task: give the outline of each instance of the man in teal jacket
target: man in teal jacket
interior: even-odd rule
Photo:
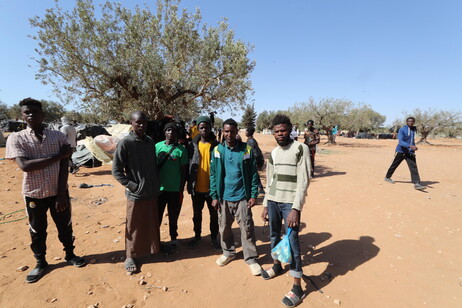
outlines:
[[[221,238],[221,245],[223,249],[223,255],[218,258],[215,262],[220,266],[224,266],[234,259],[236,254],[233,235],[231,227],[235,218],[240,226],[242,244],[244,257],[245,262],[249,265],[251,273],[256,276],[261,274],[261,268],[256,261],[258,254],[256,249],[254,229],[254,223],[251,209],[255,204],[258,193],[258,176],[255,158],[250,146],[243,142],[237,139],[238,130],[236,121],[232,119],[228,119],[223,124],[223,136],[225,141],[214,148],[211,161],[210,172],[210,194],[213,200],[212,205],[218,212],[219,227]]]

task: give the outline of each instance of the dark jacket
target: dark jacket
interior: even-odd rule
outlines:
[[[118,144],[113,159],[112,174],[119,183],[126,187],[126,195],[129,200],[149,200],[158,196],[160,188],[160,183],[157,165],[157,161],[154,140],[148,136],[144,139],[139,138],[134,132],[130,132],[128,136],[121,140]]]
[[[189,162],[189,174],[188,178],[187,189],[189,194],[194,195],[197,177],[198,170],[201,158],[198,144],[202,136],[198,135],[192,140],[188,148]],[[215,135],[210,131],[209,142],[211,143],[210,152],[210,157],[212,157],[214,147],[219,144],[217,140]]]
[[[258,143],[255,138],[252,137],[254,136],[249,136],[246,142],[252,148],[258,169],[260,170],[263,168],[264,164],[264,159],[263,154],[260,148],[259,147]]]
[[[257,168],[253,152],[250,146],[241,141],[237,140],[236,146],[241,155],[241,158],[238,162],[239,167],[243,176],[244,186],[247,200],[251,198],[257,198],[258,194],[258,177]],[[225,141],[215,147],[212,154],[210,170],[210,195],[213,199],[222,200],[224,193],[224,180],[225,176],[224,163],[225,155],[224,157]]]

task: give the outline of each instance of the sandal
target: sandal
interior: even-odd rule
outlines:
[[[274,266],[272,267],[262,271],[261,275],[263,279],[268,280],[273,278],[277,276],[282,273],[282,267],[280,270],[276,270],[275,272]]]
[[[49,264],[43,264],[45,265],[38,266],[33,269],[26,277],[26,282],[28,283],[32,283],[36,282],[42,277],[45,272],[45,270],[48,265]]]
[[[295,307],[299,305],[303,300],[306,296],[306,294],[304,294],[300,297],[297,296],[294,292],[290,291],[283,297],[282,302],[285,306],[290,307]]]
[[[69,264],[79,268],[85,266],[86,264],[86,262],[84,258],[77,256],[74,255],[74,256],[69,259],[66,259],[66,260]]]
[[[125,268],[128,273],[136,273],[138,270],[137,266],[134,259],[132,258],[126,258],[125,263],[124,261]]]

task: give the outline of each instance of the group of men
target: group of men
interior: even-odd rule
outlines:
[[[125,268],[130,274],[139,271],[139,257],[159,252],[161,247],[159,230],[165,208],[168,207],[169,231],[172,246],[178,245],[178,219],[181,209],[185,183],[192,200],[194,238],[188,242],[188,248],[195,248],[202,238],[202,210],[206,203],[210,216],[211,245],[224,253],[215,262],[223,267],[236,258],[236,248],[231,227],[235,219],[239,225],[244,259],[253,275],[271,279],[284,272],[281,263],[275,259],[272,268],[262,269],[257,262],[258,257],[252,212],[261,184],[258,173],[258,167],[262,168],[258,144],[252,137],[254,130],[247,130],[248,144],[238,138],[238,125],[234,119],[225,120],[222,128],[223,142],[219,143],[211,131],[212,123],[208,116],[197,117],[197,134],[186,147],[178,143],[178,126],[174,123],[168,123],[163,129],[166,140],[156,143],[146,133],[148,117],[142,111],[132,112],[130,121],[132,129],[128,136],[120,141],[114,154],[112,173],[116,180],[125,187],[127,199],[125,241],[126,255]],[[37,262],[36,266],[25,278],[30,283],[38,281],[43,275],[48,265],[46,260],[47,214],[48,208],[58,230],[58,237],[64,246],[65,260],[70,264],[80,268],[86,264],[85,259],[74,254],[70,199],[67,185],[69,159],[72,149],[63,133],[45,128],[43,124],[44,117],[41,102],[28,97],[19,103],[22,115],[28,126],[25,130],[11,135],[7,141],[6,158],[13,159],[24,172],[23,187],[32,241],[31,247]],[[314,170],[315,147],[319,140],[319,133],[313,126],[313,121],[309,121],[304,144],[291,138],[292,124],[288,116],[277,114],[273,120],[273,134],[278,145],[268,156],[266,171],[267,182],[261,218],[269,223],[272,249],[281,241],[282,225],[292,230],[288,234],[291,255],[290,274],[294,279],[292,288],[281,301],[288,307],[299,305],[305,295],[301,287],[301,279],[303,275],[299,239],[300,218],[310,180]],[[421,189],[413,152],[417,149],[414,143],[413,118],[409,118],[407,130],[400,131],[399,151],[385,179],[391,183],[391,175],[402,160],[407,159],[417,189]]]

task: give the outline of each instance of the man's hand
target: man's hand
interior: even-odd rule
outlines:
[[[418,147],[414,145],[411,145],[410,148],[415,151],[418,150]]]
[[[298,210],[292,209],[290,213],[288,214],[287,219],[288,227],[293,228],[297,227],[299,224],[300,217],[300,213]]]
[[[221,208],[220,203],[217,199],[213,199],[212,202],[212,207],[216,210],[218,211]]]
[[[255,204],[256,203],[256,199],[254,198],[250,198],[248,201],[248,208],[252,208]]]
[[[68,199],[66,194],[62,193],[60,195],[59,193],[56,199],[56,202],[55,207],[57,212],[61,212],[65,210],[68,206]]]
[[[262,212],[261,215],[262,220],[266,222],[267,220],[268,222],[268,208],[266,207],[264,207]]]

